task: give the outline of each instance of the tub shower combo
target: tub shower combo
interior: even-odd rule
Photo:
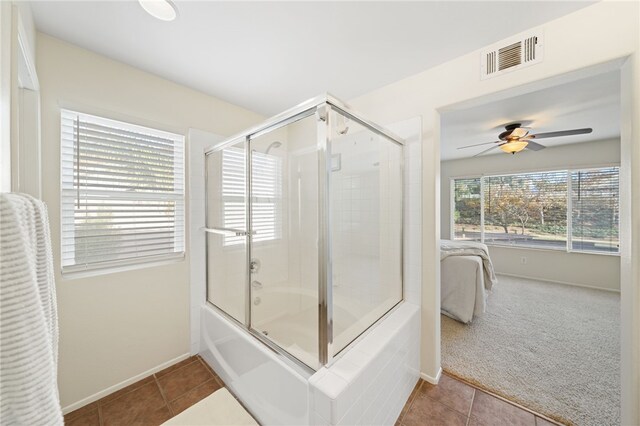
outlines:
[[[200,351],[261,424],[286,424],[393,423],[417,378],[418,343],[413,341],[411,327],[419,328],[417,306],[403,303],[404,142],[400,137],[357,114],[332,96],[323,94],[234,137],[213,145],[205,151],[206,233],[206,302],[202,303]],[[379,396],[375,390],[394,383],[398,397]]]

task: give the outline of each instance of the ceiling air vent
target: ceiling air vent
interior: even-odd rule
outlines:
[[[523,38],[515,39],[510,39],[493,45],[481,52],[481,78],[485,79],[541,62],[543,54],[543,44],[542,34],[539,33],[535,34],[531,34]]]

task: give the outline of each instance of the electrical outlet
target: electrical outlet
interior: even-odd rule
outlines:
[[[527,257],[521,257],[521,264],[527,264]]]

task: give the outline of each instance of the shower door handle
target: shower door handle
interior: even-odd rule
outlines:
[[[216,234],[227,235],[244,236],[249,235],[249,232],[240,229],[219,227],[209,228],[204,227],[203,230],[208,233],[212,233]],[[255,234],[255,230],[254,232],[251,234]]]

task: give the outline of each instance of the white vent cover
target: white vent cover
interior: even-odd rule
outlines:
[[[481,79],[489,78],[529,66],[541,62],[543,57],[543,38],[541,33],[529,34],[524,37],[516,39],[511,39],[497,43],[482,51],[480,60],[481,64]]]

